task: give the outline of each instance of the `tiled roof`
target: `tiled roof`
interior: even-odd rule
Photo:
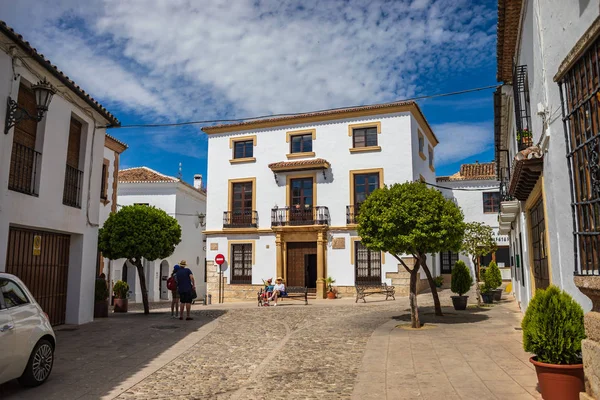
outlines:
[[[119,153],[121,153],[127,149],[128,145],[112,136],[106,133],[105,136],[105,146]]]
[[[137,167],[121,170],[119,171],[118,175],[119,179],[119,183],[147,183],[170,182],[178,182],[179,180],[177,178],[165,175],[158,172],[147,167],[143,166],[141,167]]]
[[[47,59],[27,42],[24,40],[23,36],[17,33],[3,21],[0,21],[0,31],[8,37],[14,42],[26,53],[34,60],[42,66],[69,89],[76,94],[97,112],[109,121],[112,126],[120,126],[119,120],[73,81]]]
[[[512,82],[512,77],[513,59],[516,47],[519,28],[521,9],[523,0],[498,0],[498,13],[497,36],[497,81],[508,83]]]
[[[303,170],[317,168],[329,168],[330,164],[325,159],[319,158],[311,159],[293,161],[283,161],[269,164],[268,166],[271,170],[276,171],[282,171]]]
[[[460,166],[460,171],[450,176],[441,176],[436,178],[436,182],[451,181],[480,180],[497,180],[496,171],[496,166],[495,162],[490,162],[488,163],[482,163],[464,164]]]

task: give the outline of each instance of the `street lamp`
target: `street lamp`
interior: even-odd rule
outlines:
[[[204,227],[205,225],[205,219],[206,215],[202,213],[197,213],[197,220],[195,224],[197,229],[200,226]]]
[[[47,111],[52,98],[56,91],[46,79],[44,79],[31,87],[35,95],[37,115],[30,115],[28,111],[22,107],[18,105],[18,103],[9,96],[8,99],[7,110],[5,124],[5,129],[4,133],[7,134],[9,130],[19,122],[25,120],[30,120],[41,121]]]

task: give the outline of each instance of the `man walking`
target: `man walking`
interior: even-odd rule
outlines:
[[[186,320],[190,320],[194,319],[190,315],[191,307],[192,299],[193,301],[192,291],[195,291],[195,280],[191,270],[187,268],[187,264],[185,260],[182,260],[179,264],[180,267],[175,274],[177,282],[177,288],[179,293],[180,301],[180,315],[179,319],[183,321],[183,317],[184,305],[187,311],[187,316]]]

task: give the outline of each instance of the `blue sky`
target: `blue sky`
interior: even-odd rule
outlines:
[[[371,104],[495,84],[496,1],[402,0],[391,1],[329,0],[316,1],[240,0],[152,0],[138,1],[98,0],[94,2],[21,0],[17,2],[0,2],[0,13],[7,23],[120,119],[123,125],[223,118],[240,118],[273,113],[303,112],[335,107]],[[493,160],[493,123],[492,90],[472,94],[419,101],[420,105],[441,142],[436,151],[437,175],[453,174],[462,163]],[[112,129],[109,133],[130,145],[122,158],[122,168],[145,165],[169,175],[177,175],[180,162],[184,179],[191,182],[194,173],[206,174],[207,139],[198,125],[178,128]]]

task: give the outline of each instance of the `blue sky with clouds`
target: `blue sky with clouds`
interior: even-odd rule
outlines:
[[[371,104],[495,84],[496,1],[454,0],[397,0],[393,1],[331,0],[280,1],[276,0],[137,0],[55,1],[21,0],[17,2],[0,2],[0,16],[35,47],[118,117],[124,125],[131,124],[248,117],[273,113],[303,112],[335,107]],[[492,90],[465,95],[425,100],[418,102],[441,142],[436,151],[437,175],[451,174],[457,171],[461,163],[493,160],[493,123]],[[181,162],[184,179],[190,182],[194,173],[206,174],[207,141],[198,125],[177,128],[113,129],[108,132],[129,144],[130,148],[123,154],[122,167],[145,165],[167,174],[176,175]]]

